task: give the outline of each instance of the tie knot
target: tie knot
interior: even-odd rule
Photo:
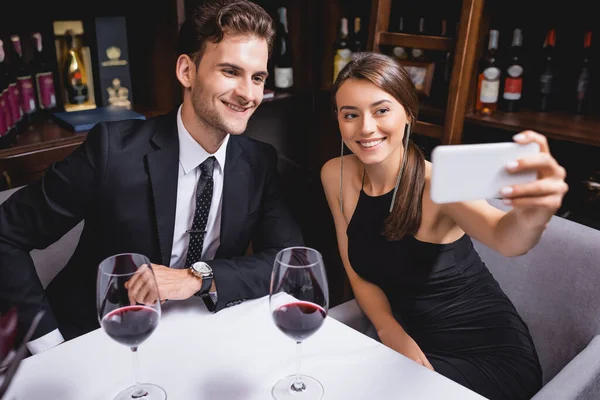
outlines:
[[[214,168],[214,164],[216,160],[214,156],[210,156],[212,157],[207,158],[204,162],[200,164],[200,167],[202,176],[205,176],[212,177]]]

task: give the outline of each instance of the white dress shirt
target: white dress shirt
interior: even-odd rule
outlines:
[[[206,233],[203,244],[202,259],[204,261],[213,259],[220,244],[220,236],[222,205],[222,198],[227,144],[229,139],[228,134],[215,154],[209,154],[190,134],[184,126],[181,117],[181,106],[177,115],[180,155],[176,210],[173,243],[170,264],[171,268],[184,268],[190,236],[186,232],[192,226],[196,205],[196,187],[201,174],[199,165],[212,155],[217,159],[213,173],[214,187],[206,228]]]
[[[196,187],[201,174],[199,165],[209,157],[214,156],[216,160],[213,176],[214,184],[212,197],[203,245],[202,256],[203,261],[212,260],[215,255],[220,244],[220,235],[225,161],[229,135],[227,135],[218,150],[213,154],[208,153],[191,135],[185,127],[181,117],[181,105],[177,113],[177,123],[179,142],[179,164],[176,207],[173,242],[170,263],[171,268],[185,268],[185,263],[189,241],[189,235],[185,232],[191,228],[196,208]],[[33,354],[45,351],[65,341],[57,328],[55,330],[41,337],[27,343],[28,350]],[[211,292],[210,297],[216,304],[217,298],[217,292]]]

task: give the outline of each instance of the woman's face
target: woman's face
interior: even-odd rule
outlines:
[[[402,147],[405,126],[408,120],[404,107],[391,95],[367,80],[349,79],[341,85],[336,95],[337,113],[338,122],[342,137],[347,147],[365,164],[376,164],[381,163]]]

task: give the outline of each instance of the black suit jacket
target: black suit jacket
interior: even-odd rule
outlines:
[[[99,327],[96,311],[96,275],[99,262],[110,255],[125,252],[137,252],[146,255],[154,263],[169,265],[172,247],[177,193],[179,149],[175,110],[168,114],[145,121],[135,120],[97,124],[88,134],[85,142],[67,158],[51,166],[41,180],[18,191],[0,206],[0,302],[19,307],[21,331],[25,331],[40,306],[48,310],[34,337],[38,337],[60,326],[62,334],[69,338]],[[271,270],[276,253],[283,248],[303,244],[300,231],[284,204],[278,188],[277,155],[273,146],[242,136],[231,135],[227,147],[224,177],[220,246],[214,260],[209,263],[213,269],[218,293],[217,311],[227,306],[268,294]],[[82,220],[86,222],[78,245],[71,259],[47,288],[47,297],[37,276],[29,251],[46,248]],[[251,242],[254,255],[244,256]]]

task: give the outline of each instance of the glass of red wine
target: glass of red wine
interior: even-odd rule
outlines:
[[[275,260],[271,279],[270,292],[270,308],[275,325],[285,334],[297,343],[296,368],[296,374],[281,379],[273,386],[272,395],[277,400],[295,399],[300,400],[317,400],[322,398],[324,391],[322,384],[314,378],[300,373],[302,342],[314,334],[322,325],[328,313],[329,296],[327,279],[321,254],[316,250],[305,247],[291,247],[283,250],[278,253]]]
[[[137,354],[138,347],[153,333],[157,326],[161,315],[161,309],[155,277],[150,262],[146,256],[135,253],[124,253],[109,257],[101,262],[98,269],[97,284],[97,308],[100,324],[109,337],[131,349],[133,356],[133,371],[136,384],[120,392],[114,400],[122,400],[138,399],[151,400],[163,400],[167,398],[165,391],[159,386],[147,383],[140,383],[138,376],[139,364]],[[131,297],[125,284],[131,280],[143,279],[145,283],[140,291],[146,291],[145,299],[157,299],[151,303],[141,304]]]

